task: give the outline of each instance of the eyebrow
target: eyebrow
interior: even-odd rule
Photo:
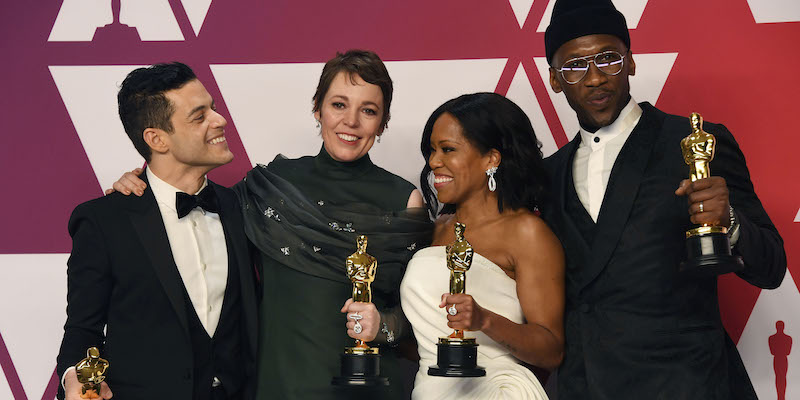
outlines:
[[[441,145],[450,142],[448,143],[457,144],[461,144],[462,142],[450,139],[444,139],[434,143],[435,142],[430,142],[433,144],[437,144],[441,146]]]
[[[191,110],[187,115],[187,119],[196,113],[205,109],[209,107],[205,105],[200,105]],[[211,107],[212,109],[215,107],[215,103],[212,99]]]
[[[331,96],[331,100],[335,99],[333,98],[338,98],[342,99],[346,101],[350,101],[350,99],[346,96],[336,94],[338,95],[333,95]],[[381,107],[376,103],[372,101],[367,101],[362,104],[363,105],[371,105],[379,109],[381,109]]]
[[[581,58],[589,56],[598,54],[609,51],[616,51],[622,54],[624,52],[614,46],[615,45],[610,45],[602,48],[597,51],[597,52],[584,56],[574,53],[571,54],[566,56],[564,62],[577,58]]]

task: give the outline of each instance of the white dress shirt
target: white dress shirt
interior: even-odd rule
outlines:
[[[228,261],[227,248],[223,228],[218,214],[205,211],[198,207],[182,218],[178,218],[176,208],[176,194],[179,190],[157,177],[151,170],[146,169],[147,177],[163,219],[174,260],[190,299],[199,319],[209,336],[213,336],[219,321],[226,287],[228,271]],[[207,178],[199,190],[207,187]]]
[[[632,97],[613,123],[592,133],[580,128],[581,141],[575,155],[573,163],[573,181],[579,199],[593,220],[596,222],[599,214],[612,168],[621,149],[642,116],[642,110]]]

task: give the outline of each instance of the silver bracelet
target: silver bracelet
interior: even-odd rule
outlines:
[[[388,326],[386,322],[384,322],[380,325],[382,325],[381,330],[381,332],[385,334],[386,336],[387,343],[391,345],[394,341],[395,339],[394,335],[392,331],[388,329]]]
[[[738,230],[740,225],[739,224],[738,220],[735,215],[735,213],[733,207],[729,205],[729,212],[730,224],[727,233],[728,237],[731,238]]]

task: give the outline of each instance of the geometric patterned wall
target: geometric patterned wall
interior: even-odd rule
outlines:
[[[161,61],[182,60],[194,69],[229,122],[226,137],[237,159],[210,174],[220,184],[234,184],[256,163],[267,163],[279,152],[291,157],[317,153],[320,143],[311,113],[311,99],[323,62],[339,51],[351,48],[372,48],[386,61],[396,87],[389,130],[370,152],[373,161],[415,183],[424,161],[418,151],[422,125],[436,106],[460,93],[494,91],[508,96],[526,110],[548,155],[577,133],[577,120],[562,95],[549,90],[543,40],[552,7],[551,0],[437,0],[305,2],[301,1],[135,0],[3,1],[0,5],[0,38],[5,56],[0,64],[0,110],[3,144],[0,148],[3,220],[0,241],[0,399],[53,399],[56,387],[55,360],[65,317],[66,261],[71,245],[65,226],[74,206],[99,195],[123,172],[143,164],[124,133],[116,113],[115,93],[121,80],[133,68]],[[796,0],[616,0],[629,24],[637,74],[631,82],[634,99],[653,103],[666,112],[686,115],[697,110],[709,121],[725,123],[743,148],[759,197],[785,240],[790,269],[780,289],[762,292],[732,275],[721,277],[720,292],[724,323],[738,346],[761,399],[776,399],[772,359],[768,343],[778,320],[784,321],[786,334],[800,340],[800,177],[797,157],[800,141],[796,126],[800,28],[800,3]],[[800,400],[800,349],[789,354],[787,398]]]

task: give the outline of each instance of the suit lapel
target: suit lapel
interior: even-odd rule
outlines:
[[[585,239],[576,225],[574,220],[567,210],[568,198],[570,191],[568,185],[574,185],[573,181],[572,166],[575,154],[580,142],[580,135],[576,135],[574,139],[565,146],[565,155],[566,161],[555,167],[559,169],[554,173],[555,179],[559,184],[556,188],[557,204],[557,215],[561,216],[559,223],[561,227],[563,234],[566,238],[565,243],[574,243],[579,245],[580,255],[586,255],[590,249]],[[578,257],[581,261],[584,257]]]
[[[208,185],[213,185],[219,202],[219,213],[225,236],[229,263],[229,273],[238,273],[242,305],[242,316],[245,322],[246,335],[251,347],[254,351],[257,339],[257,323],[254,317],[257,313],[252,271],[253,266],[246,263],[248,253],[247,240],[243,230],[243,214],[234,194],[226,189],[210,181]]]
[[[622,148],[613,166],[601,208],[598,216],[596,234],[593,244],[583,286],[587,285],[597,277],[607,264],[617,244],[624,229],[629,216],[658,133],[652,108],[644,105],[641,119]]]
[[[131,196],[132,205],[129,217],[160,282],[183,328],[188,333],[188,324],[185,301],[183,293],[184,289],[183,283],[174,260],[163,220],[154,196],[148,185],[141,198]],[[140,176],[147,183],[146,173]]]

